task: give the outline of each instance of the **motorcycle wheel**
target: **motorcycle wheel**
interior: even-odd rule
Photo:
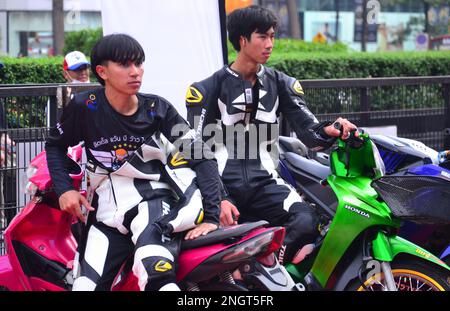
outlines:
[[[450,272],[443,269],[436,268],[431,265],[426,265],[420,262],[414,261],[404,261],[406,262],[392,263],[392,271],[397,288],[398,291],[450,291]],[[362,291],[383,291],[385,287],[382,275],[376,274],[364,282],[364,286],[363,287],[358,279],[351,287],[351,290]]]

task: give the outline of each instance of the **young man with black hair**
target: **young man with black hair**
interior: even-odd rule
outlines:
[[[273,13],[266,9],[258,6],[252,6],[236,10],[228,16],[227,25],[229,39],[238,53],[236,61],[214,73],[211,77],[191,85],[188,90],[186,101],[188,112],[188,120],[198,135],[202,135],[204,141],[209,143],[216,156],[223,185],[220,222],[224,226],[236,223],[238,218],[240,222],[262,220],[267,220],[271,225],[285,226],[286,232],[285,243],[278,254],[280,262],[295,262],[299,260],[301,247],[314,242],[318,235],[318,217],[311,206],[303,202],[295,190],[280,178],[275,170],[279,161],[277,152],[278,134],[278,117],[281,113],[300,139],[311,148],[320,149],[330,147],[340,134],[331,122],[319,122],[307,108],[302,87],[298,80],[281,72],[264,66],[272,52],[277,21]],[[347,137],[355,126],[346,119],[338,118],[343,127],[343,138]]]
[[[198,148],[205,149],[201,140],[193,140],[193,134],[187,123],[170,103],[157,95],[139,93],[144,69],[145,54],[140,44],[130,36],[122,34],[112,34],[104,37],[97,42],[91,51],[91,63],[96,77],[104,87],[98,90],[76,94],[64,111],[61,121],[52,130],[46,144],[47,158],[50,171],[61,209],[87,222],[84,244],[80,249],[80,276],[75,279],[73,290],[109,290],[118,271],[129,255],[134,253],[133,273],[137,276],[141,290],[177,290],[175,271],[180,239],[177,233],[190,229],[185,238],[192,239],[216,229],[219,222],[220,189],[216,162],[202,158],[194,160],[190,155]],[[86,166],[89,186],[87,199],[74,189],[69,174],[67,148],[84,140],[88,162]],[[89,211],[88,217],[82,213],[81,204]],[[181,144],[185,149],[175,148]]]

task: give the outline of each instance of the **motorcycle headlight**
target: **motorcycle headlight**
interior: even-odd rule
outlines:
[[[386,172],[384,163],[381,157],[378,149],[374,143],[372,142],[371,141],[372,147],[373,155],[375,163],[374,171],[376,179],[377,178],[379,178],[385,175],[385,171]]]
[[[26,186],[25,187],[25,193],[31,196],[34,196],[36,193],[38,188],[35,184],[31,182],[27,182]]]
[[[31,165],[27,168],[26,172],[26,176],[28,180],[29,179],[32,177],[33,177],[37,170],[37,167],[36,167],[32,165]]]
[[[31,196],[35,195],[35,194],[37,190],[37,186],[29,180],[35,175],[36,171],[37,173],[38,168],[32,165],[30,165],[27,169],[25,175],[26,173],[26,178],[24,178],[24,182],[23,187],[25,193],[31,195]]]

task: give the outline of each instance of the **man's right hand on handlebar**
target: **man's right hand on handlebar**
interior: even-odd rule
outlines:
[[[223,200],[221,203],[220,222],[220,227],[235,225],[237,224],[237,221],[240,215],[240,214],[237,208],[234,204],[227,200]]]
[[[60,209],[63,211],[75,216],[81,220],[82,222],[86,222],[86,216],[82,213],[81,209],[81,205],[84,205],[87,210],[91,211],[95,210],[89,203],[85,197],[75,190],[70,190],[65,192],[59,197],[59,201]]]
[[[356,125],[355,125],[346,119],[344,118],[338,118],[334,123],[330,125],[325,127],[324,130],[326,134],[332,137],[340,137],[345,140],[346,139],[350,136],[350,132],[353,130],[357,130],[357,129]],[[339,128],[338,128],[334,125],[339,124]],[[358,136],[357,132],[356,134],[356,138]]]

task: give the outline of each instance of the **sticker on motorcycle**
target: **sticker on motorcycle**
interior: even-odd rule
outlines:
[[[370,215],[367,213],[353,207],[348,205],[345,205],[344,207],[349,210],[358,214],[367,218],[370,218]]]

